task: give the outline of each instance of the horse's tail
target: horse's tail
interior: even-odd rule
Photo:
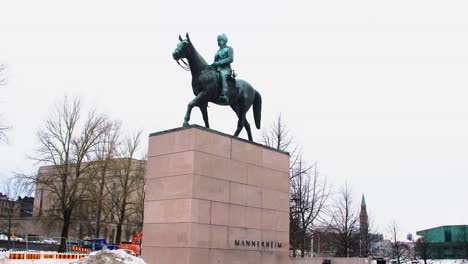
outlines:
[[[260,129],[261,125],[261,116],[262,100],[261,95],[257,92],[259,91],[255,91],[255,95],[253,105],[253,109],[255,124],[257,129]]]

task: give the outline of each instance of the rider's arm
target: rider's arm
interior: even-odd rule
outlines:
[[[224,65],[229,64],[233,62],[233,49],[230,47],[229,46],[227,53],[227,58],[219,60],[218,63],[218,65]]]

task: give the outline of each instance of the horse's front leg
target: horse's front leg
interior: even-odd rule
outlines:
[[[187,127],[189,125],[188,123],[190,119],[192,108],[198,105],[199,105],[201,99],[205,96],[205,92],[201,92],[188,104],[186,113],[184,118],[183,127]]]
[[[206,129],[207,128],[209,128],[209,123],[207,107],[208,107],[208,103],[207,103],[205,104],[204,104],[199,107],[202,114]]]

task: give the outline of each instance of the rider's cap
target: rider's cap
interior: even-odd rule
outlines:
[[[228,40],[227,36],[223,33],[223,34],[217,36],[217,40],[219,41],[220,40],[224,40],[226,43]]]

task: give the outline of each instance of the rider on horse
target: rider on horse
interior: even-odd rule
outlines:
[[[229,46],[226,45],[228,40],[227,36],[224,34],[222,34],[217,36],[218,45],[220,49],[216,52],[214,62],[211,66],[217,70],[221,75],[221,81],[222,85],[221,94],[219,98],[219,102],[226,104],[230,104],[229,97],[229,89],[228,85],[227,80],[232,74],[232,70],[230,65],[233,61],[233,49]]]

